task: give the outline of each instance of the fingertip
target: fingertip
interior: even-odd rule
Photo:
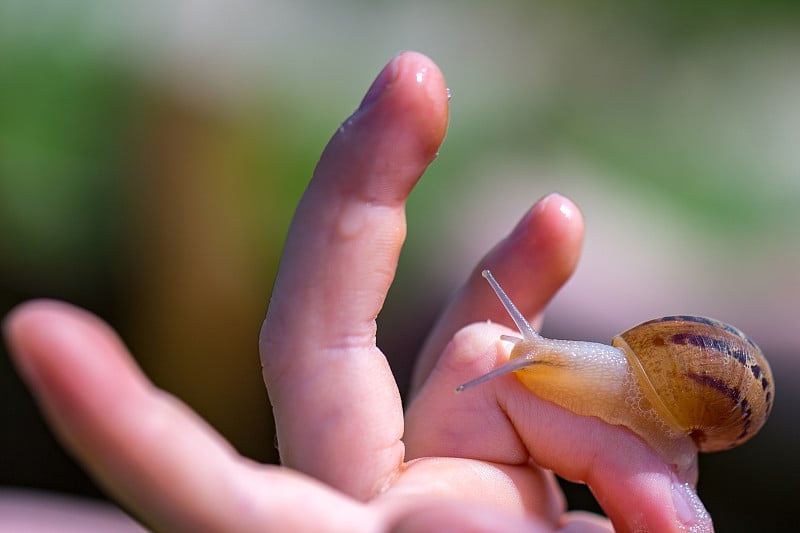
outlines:
[[[417,52],[408,51],[401,53],[398,57],[398,75],[405,75],[404,79],[414,91],[414,97],[424,102],[425,113],[429,122],[429,141],[432,148],[436,151],[443,140],[446,132],[449,107],[450,95],[443,74],[434,61],[425,55]]]
[[[569,238],[571,245],[578,246],[582,243],[584,231],[584,221],[582,213],[576,204],[570,199],[557,193],[553,193],[546,197],[546,206],[548,211],[552,212],[555,229],[563,233],[563,237]]]
[[[42,299],[36,299],[23,302],[12,308],[4,317],[2,323],[3,334],[8,338],[15,337],[20,330],[24,331],[29,325],[31,320],[38,322],[35,317],[42,313],[47,314],[53,308],[57,308],[68,305],[56,300]]]
[[[42,299],[29,301],[19,305],[6,316],[3,326],[11,357],[16,367],[44,409],[52,414],[74,418],[89,405],[102,409],[106,400],[119,394],[130,385],[138,386],[141,382],[139,370],[130,358],[122,342],[110,326],[89,311],[62,301]]]
[[[567,197],[554,193],[547,197],[541,224],[543,238],[548,241],[553,253],[552,264],[556,267],[556,271],[560,276],[560,285],[571,277],[577,266],[581,253],[584,236],[584,220],[580,209]]]
[[[412,51],[400,51],[383,67],[366,93],[358,109],[363,112],[375,103],[394,86],[397,81],[410,73],[409,82],[414,84],[420,89],[426,91],[432,100],[447,103],[449,99],[449,94],[444,84],[444,78],[440,70],[433,60],[421,53]]]
[[[700,533],[713,531],[713,524],[711,518],[692,485],[679,479],[669,467],[653,458],[651,466],[641,464],[648,461],[644,458],[637,459],[628,453],[628,464],[620,466],[616,471],[597,469],[592,475],[589,484],[598,501],[613,523],[617,531],[689,531]]]
[[[112,333],[107,324],[89,311],[63,301],[48,299],[37,299],[21,303],[11,310],[3,320],[3,332],[12,348],[31,346],[39,347],[43,345],[69,343],[79,336],[91,332],[106,334]]]
[[[405,51],[399,53],[387,63],[373,81],[356,111],[342,123],[331,144],[337,148],[331,152],[330,145],[326,151],[349,166],[357,164],[368,171],[363,174],[372,178],[372,184],[363,185],[362,193],[369,201],[394,204],[405,201],[411,189],[428,164],[435,159],[446,134],[448,119],[449,95],[444,78],[439,68],[429,57],[417,52]],[[345,146],[351,146],[357,153],[350,152]],[[339,167],[341,163],[335,163],[331,167]]]
[[[691,484],[673,478],[671,486],[672,498],[676,516],[679,522],[685,526],[689,531],[698,532],[702,532],[713,531],[713,524],[710,515],[706,509],[695,489]]]
[[[384,67],[375,79],[366,94],[359,107],[359,111],[365,111],[384,97],[399,92],[408,91],[407,98],[427,100],[426,108],[431,116],[436,118],[441,119],[449,104],[449,94],[442,72],[433,60],[422,53],[411,51],[401,51],[396,54]]]
[[[65,327],[62,322],[80,320],[79,315],[86,312],[62,301],[47,299],[37,299],[24,302],[15,307],[4,317],[2,326],[3,334],[12,359],[21,375],[34,385],[41,379],[38,360],[41,353],[49,351],[42,348],[51,342],[54,337],[69,331],[69,326]]]
[[[63,321],[84,324],[91,322],[98,324],[105,324],[95,315],[84,309],[64,301],[43,298],[25,301],[12,308],[3,319],[3,333],[13,339],[25,338],[28,333],[36,332],[47,335],[50,326],[60,328]]]
[[[568,198],[558,193],[551,193],[538,200],[529,212],[517,225],[512,232],[511,239],[521,241],[516,244],[531,253],[548,257],[548,261],[555,271],[561,270],[563,279],[568,278],[576,267],[580,254],[584,233],[584,221],[580,209]]]

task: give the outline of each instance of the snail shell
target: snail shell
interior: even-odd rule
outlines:
[[[764,424],[771,410],[774,393],[774,384],[768,363],[755,343],[739,330],[721,322],[706,318],[690,316],[671,316],[648,321],[613,338],[612,345],[623,350],[643,392],[653,406],[672,428],[689,433],[702,452],[713,452],[735,447],[752,437]]]
[[[752,437],[764,424],[771,410],[774,397],[774,384],[768,363],[755,343],[736,328],[711,319],[691,316],[669,316],[644,322],[615,337],[611,346],[597,343],[543,338],[531,327],[489,272],[483,273],[520,330],[522,338],[502,336],[514,344],[508,363],[457,388],[460,391],[513,371],[522,383],[536,395],[580,415],[597,417],[611,424],[624,426],[639,436],[665,459],[684,471],[693,467],[697,451],[712,452],[735,447]]]

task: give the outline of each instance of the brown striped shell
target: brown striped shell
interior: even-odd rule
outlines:
[[[736,328],[708,318],[689,316],[670,316],[648,321],[632,328],[614,338],[612,344],[623,351],[640,384],[640,389],[671,428],[691,436],[701,451],[710,452],[732,448],[751,438],[765,422],[771,410],[774,394],[774,382],[769,365],[758,347],[749,338]]]

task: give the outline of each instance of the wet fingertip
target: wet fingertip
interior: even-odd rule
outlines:
[[[671,489],[673,503],[677,518],[685,530],[695,533],[709,532],[713,531],[713,526],[711,518],[694,488],[688,483],[673,479]]]
[[[412,82],[418,86],[426,86],[431,80],[438,81],[441,77],[441,73],[432,60],[423,54],[406,50],[401,50],[395,54],[391,60],[387,63],[374,80],[358,107],[357,113],[362,113],[374,105],[385,94],[392,88],[399,79],[401,70],[409,74]],[[442,79],[442,86],[446,102],[450,100],[450,89],[443,84]],[[438,86],[434,89],[438,91]]]
[[[390,60],[376,77],[356,110],[338,126],[339,136],[345,139],[359,130],[355,126],[359,121],[366,120],[367,129],[376,128],[384,135],[391,135],[391,126],[409,128],[404,135],[408,139],[417,139],[416,146],[410,143],[403,143],[414,147],[424,155],[424,161],[426,165],[435,159],[446,134],[449,111],[448,89],[440,69],[430,58],[423,54],[411,51],[401,51]],[[367,132],[368,136],[375,137],[375,133]]]

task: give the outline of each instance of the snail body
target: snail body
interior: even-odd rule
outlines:
[[[490,273],[484,270],[484,275],[521,332],[522,338],[503,336],[503,340],[514,343],[509,362],[457,388],[460,391],[513,371],[523,385],[539,397],[580,415],[597,417],[610,424],[624,426],[639,436],[666,460],[683,470],[691,469],[697,451],[712,452],[735,447],[752,437],[763,425],[770,413],[774,396],[774,383],[769,365],[758,347],[738,329],[713,319],[691,316],[669,316],[644,322],[614,337],[610,346],[598,343],[544,338],[535,332]]]

